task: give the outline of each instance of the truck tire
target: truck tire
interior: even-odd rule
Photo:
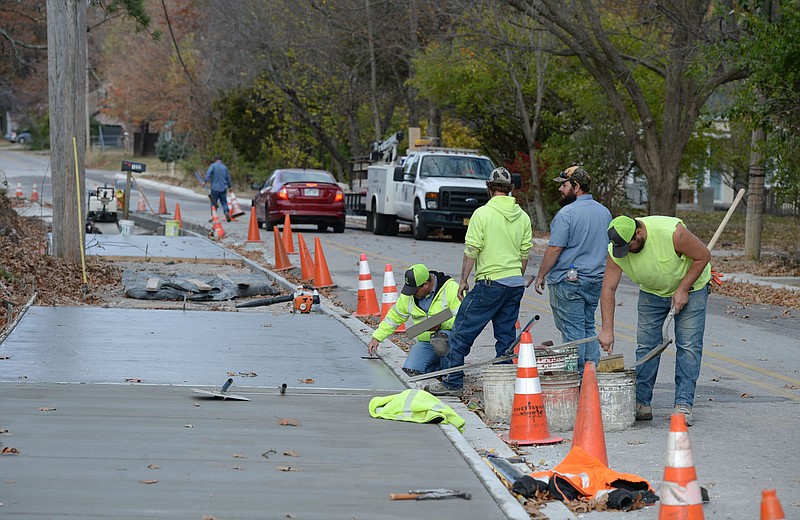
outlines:
[[[416,240],[427,240],[428,236],[428,228],[427,224],[422,221],[421,216],[421,207],[419,203],[415,201],[414,209],[412,225],[412,229],[413,235]]]
[[[366,231],[371,232],[374,230],[373,221],[373,211],[367,211],[366,220],[366,228],[365,226]]]
[[[373,233],[376,235],[386,235],[387,231],[388,217],[376,211],[372,213],[373,218],[372,222],[373,226]]]
[[[397,236],[399,231],[399,224],[396,217],[392,216],[387,218],[388,222],[386,235],[390,236]]]
[[[465,239],[466,231],[466,229],[458,229],[456,230],[452,230],[451,229],[450,234],[454,242],[459,242],[463,243]]]

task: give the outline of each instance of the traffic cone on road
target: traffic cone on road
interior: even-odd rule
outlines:
[[[182,228],[182,220],[181,216],[179,203],[176,203],[175,208],[173,219],[179,222],[179,228]]]
[[[37,185],[34,181],[33,185],[32,192],[30,199],[31,202],[39,202],[39,195],[37,189]]]
[[[137,212],[145,212],[146,208],[143,193],[139,191],[137,208]]]
[[[284,248],[283,243],[278,230],[277,227],[273,227],[274,235],[275,261],[275,270],[287,270],[293,267],[290,262],[287,254]]]
[[[315,245],[314,258],[315,262],[314,271],[314,282],[313,287],[318,289],[321,288],[336,287],[331,278],[322,248],[320,239],[315,236]]]
[[[214,235],[218,241],[225,237],[225,232],[216,213],[216,209],[213,207],[211,208],[212,216],[212,223]],[[163,191],[162,196],[163,198]]]
[[[377,302],[377,298],[367,260],[366,254],[360,254],[359,268],[358,291],[358,299],[356,316],[368,316],[372,315],[379,316],[381,312]]]
[[[257,242],[261,242],[260,233],[256,213],[256,208],[251,206],[251,212],[249,226],[248,237],[246,242],[250,243]]]
[[[15,196],[17,197],[15,198],[23,198],[22,186],[21,182],[18,182],[17,184]]]
[[[165,197],[164,191],[161,191],[160,196],[159,209],[158,214],[168,214],[166,206]]]
[[[298,233],[298,245],[301,267],[301,280],[305,282],[312,281],[314,280],[314,262],[304,240],[302,233]]]
[[[534,349],[530,333],[526,331],[521,335],[514,395],[510,427],[509,432],[501,437],[507,442],[521,445],[544,444],[551,444],[561,442],[563,438],[550,435],[542,394],[541,385],[537,368]]]
[[[594,362],[586,362],[583,377],[581,384],[576,418],[573,435],[573,445],[579,445],[589,454],[601,461],[607,467],[608,462],[600,402],[599,390]]]
[[[704,515],[702,505],[702,493],[697,478],[684,414],[676,413],[671,416],[671,421],[663,480],[659,493],[660,499],[659,520],[704,520]]]
[[[391,264],[386,264],[385,269],[382,295],[381,320],[385,318],[388,312],[396,303],[398,299],[397,288]],[[395,331],[397,333],[405,332],[405,325],[401,324]]]
[[[762,491],[762,497],[760,519],[763,520],[785,520],[785,515],[775,489],[766,489]]]
[[[283,234],[282,236],[284,244],[285,249],[288,254],[296,254],[293,243],[290,216],[287,214],[284,219]]]
[[[245,213],[242,209],[238,202],[234,192],[231,189],[230,194],[230,200],[229,204],[230,214],[231,218],[234,219],[239,217],[245,215]]]

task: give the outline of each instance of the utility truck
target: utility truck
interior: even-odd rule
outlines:
[[[488,201],[486,181],[494,167],[492,161],[475,150],[435,147],[426,145],[410,147],[405,157],[397,157],[397,147],[403,135],[399,132],[381,143],[373,143],[372,158],[378,162],[368,166],[366,207],[367,211],[367,229],[378,235],[397,235],[400,222],[410,224],[414,238],[418,240],[426,240],[432,230],[442,229],[456,240],[463,240],[471,216],[474,210]]]

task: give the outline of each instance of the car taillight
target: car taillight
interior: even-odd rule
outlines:
[[[284,200],[288,200],[288,193],[287,189],[284,187],[282,188],[281,188],[277,194],[277,198],[280,199]]]
[[[334,202],[339,202],[343,200],[344,199],[344,195],[343,192],[339,191],[337,191],[335,197]]]

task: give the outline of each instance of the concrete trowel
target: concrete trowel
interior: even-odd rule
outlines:
[[[250,401],[250,399],[240,395],[226,393],[233,382],[233,378],[228,378],[224,385],[220,389],[211,391],[199,389],[192,389],[193,392],[204,396],[218,399],[229,400]]]

